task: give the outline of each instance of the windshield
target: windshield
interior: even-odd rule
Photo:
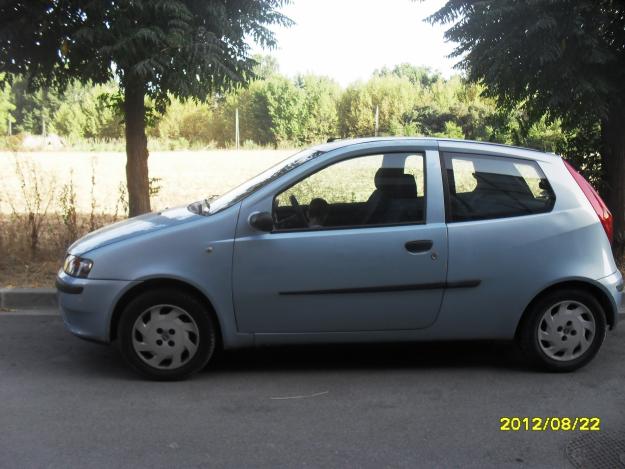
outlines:
[[[208,214],[213,214],[233,205],[246,197],[250,194],[263,187],[272,181],[307,162],[323,154],[324,152],[311,149],[306,149],[295,154],[275,165],[237,187],[222,195],[214,199],[209,201]]]

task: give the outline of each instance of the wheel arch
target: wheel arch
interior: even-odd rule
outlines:
[[[117,331],[120,318],[123,311],[129,302],[138,295],[147,291],[159,288],[175,288],[187,292],[200,300],[212,316],[217,325],[217,332],[218,346],[223,346],[223,336],[222,325],[219,316],[209,298],[198,288],[182,280],[170,278],[151,278],[141,282],[129,289],[119,298],[114,307],[110,322],[109,337],[110,341],[114,341],[117,337]]]
[[[603,309],[606,316],[606,320],[609,328],[613,328],[616,321],[616,312],[608,294],[602,287],[588,280],[572,279],[573,280],[560,281],[545,288],[535,295],[524,310],[518,323],[515,332],[515,337],[518,337],[520,331],[524,321],[532,307],[544,296],[554,291],[567,288],[580,289],[586,291],[595,297]]]

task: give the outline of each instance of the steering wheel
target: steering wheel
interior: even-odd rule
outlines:
[[[309,225],[308,219],[303,209],[299,203],[295,195],[290,195],[289,199],[298,216],[305,226]]]
[[[274,198],[272,202],[272,210],[271,215],[272,213],[272,218],[276,227],[280,226],[280,222],[278,214],[278,202],[277,198]]]

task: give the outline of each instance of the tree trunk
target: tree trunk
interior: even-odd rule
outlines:
[[[615,105],[610,110],[608,118],[602,121],[602,153],[603,179],[602,195],[613,216],[614,226],[614,238],[613,249],[617,262],[621,262],[625,253],[625,108]]]
[[[126,172],[128,193],[129,213],[130,217],[150,212],[149,184],[148,171],[148,159],[147,138],[145,132],[145,121],[144,86],[128,85],[125,89],[124,103],[126,150],[127,157]]]

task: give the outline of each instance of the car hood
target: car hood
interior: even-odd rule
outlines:
[[[186,206],[182,206],[164,210],[161,212],[154,212],[135,217],[103,227],[84,236],[72,244],[68,250],[69,254],[81,255],[91,250],[137,236],[142,235],[186,223],[202,216],[189,211]]]

